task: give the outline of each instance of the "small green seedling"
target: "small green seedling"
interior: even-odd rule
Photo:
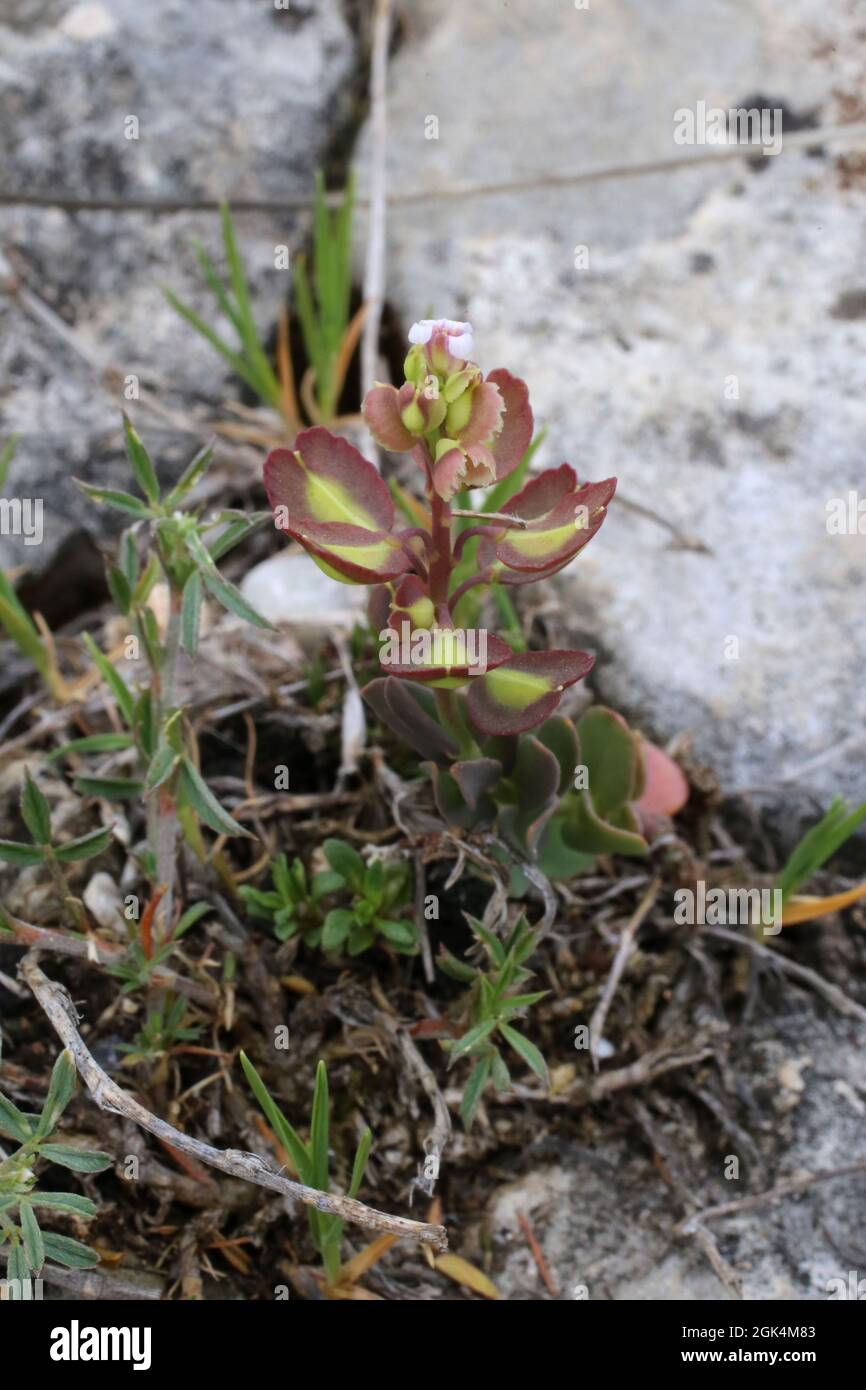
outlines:
[[[401,954],[414,954],[418,948],[416,929],[411,922],[393,917],[407,904],[410,893],[410,876],[406,861],[387,862],[377,859],[368,866],[352,847],[336,838],[324,841],[323,851],[332,870],[342,877],[352,897],[350,906],[333,908],[326,916],[320,943],[326,951],[347,949],[352,957],[368,950],[380,936]]]
[[[525,1062],[544,1084],[548,1084],[547,1066],[538,1048],[513,1026],[512,1020],[537,1003],[547,992],[509,993],[533,975],[523,967],[536,948],[537,938],[521,915],[507,940],[503,941],[476,919],[467,915],[467,921],[488,957],[489,967],[486,972],[459,960],[443,947],[439,959],[440,968],[452,978],[469,985],[469,1027],[459,1040],[443,1040],[441,1046],[449,1052],[449,1067],[461,1058],[469,1056],[476,1061],[462,1096],[460,1112],[467,1129],[471,1127],[478,1103],[487,1084],[491,1079],[497,1092],[507,1090],[511,1084],[510,1073],[499,1048],[503,1041]]]
[[[249,1084],[277,1138],[287,1151],[302,1183],[323,1192],[330,1192],[329,1167],[329,1133],[330,1113],[328,1083],[325,1064],[321,1059],[317,1066],[308,1143],[302,1140],[275,1103],[256,1069],[242,1050],[239,1057]],[[341,1271],[340,1248],[344,1222],[336,1216],[307,1207],[311,1238],[322,1260],[327,1282],[332,1286],[339,1283]],[[346,1196],[356,1198],[366,1170],[373,1136],[368,1126],[362,1133],[355,1155],[350,1182]]]
[[[82,1242],[65,1235],[42,1231],[36,1210],[66,1212],[78,1218],[90,1219],[98,1213],[94,1201],[77,1193],[40,1191],[36,1167],[41,1159],[80,1173],[97,1173],[111,1165],[110,1155],[54,1142],[52,1136],[75,1088],[75,1068],[71,1053],[65,1049],[55,1062],[46,1100],[39,1115],[25,1113],[0,1092],[0,1138],[9,1138],[18,1146],[9,1154],[0,1141],[0,1249],[7,1246],[6,1275],[11,1299],[26,1299],[32,1296],[31,1276],[38,1276],[46,1259],[71,1268],[89,1268],[99,1263],[99,1256]]]
[[[183,996],[166,993],[161,996],[158,1007],[148,1013],[144,1024],[137,1034],[132,1044],[118,1044],[119,1050],[127,1054],[127,1062],[130,1066],[143,1061],[151,1062],[171,1052],[179,1043],[195,1041],[200,1035],[200,1029],[185,1025],[187,1002]]]
[[[61,905],[70,910],[79,930],[87,930],[86,914],[80,901],[70,892],[62,866],[71,863],[90,859],[101,854],[107,849],[111,839],[111,828],[102,827],[62,844],[54,843],[49,805],[44,794],[30,775],[27,768],[21,798],[21,813],[32,842],[0,840],[0,860],[15,865],[44,865],[52,877]]]
[[[322,900],[346,885],[342,875],[331,870],[316,873],[309,883],[303,863],[296,857],[290,866],[284,853],[274,860],[272,868],[272,890],[260,890],[248,885],[241,886],[239,892],[251,915],[271,922],[277,939],[282,942],[299,933],[307,945],[317,945],[321,943],[323,918]]]

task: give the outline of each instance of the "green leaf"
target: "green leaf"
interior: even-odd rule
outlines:
[[[530,1007],[547,995],[549,991],[544,990],[526,994],[510,996],[501,1002],[500,1011],[502,1015],[509,1015]]]
[[[21,1244],[16,1244],[10,1249],[7,1259],[6,1277],[9,1285],[9,1296],[12,1301],[32,1300],[32,1291],[29,1286],[29,1267]]]
[[[349,936],[348,948],[350,956],[356,956],[364,952],[372,946],[375,938],[375,933],[371,926],[356,923],[351,930]]]
[[[485,1087],[491,1070],[492,1062],[491,1057],[484,1057],[478,1061],[469,1078],[461,1099],[460,1112],[464,1125],[467,1130],[471,1128],[478,1102]]]
[[[173,510],[181,503],[207,470],[213,457],[213,444],[208,444],[197,453],[165,500],[164,507],[169,511]]]
[[[441,946],[437,962],[444,974],[462,983],[471,983],[475,978],[477,972],[473,967],[461,961],[443,946]]]
[[[106,576],[109,589],[112,599],[122,615],[127,616],[132,604],[132,589],[125,575],[119,568],[109,565],[106,569]]]
[[[486,1040],[496,1026],[496,1019],[486,1020],[470,1028],[460,1039],[450,1051],[449,1056],[449,1067],[460,1057],[467,1054],[470,1050]]]
[[[101,734],[89,735],[66,743],[51,752],[45,761],[52,762],[70,754],[83,755],[89,753],[96,753],[120,751],[130,748],[135,744],[131,734],[107,732]]]
[[[356,1151],[350,1184],[347,1192],[347,1196],[354,1199],[357,1195],[365,1172],[372,1144],[372,1133],[369,1127],[365,1127]]]
[[[286,1119],[271,1097],[263,1081],[245,1053],[241,1051],[239,1055],[244,1072],[248,1082],[275,1134],[290,1155],[301,1182],[308,1186],[312,1186],[313,1166],[309,1150]]]
[[[261,342],[253,312],[241,258],[236,241],[229,206],[224,202],[221,209],[222,232],[231,285],[234,294],[240,327],[240,334],[246,354],[258,377],[265,385],[272,399],[279,400],[279,386]]]
[[[32,1135],[34,1127],[23,1113],[4,1094],[0,1092],[0,1132],[8,1135],[20,1143],[25,1143]]]
[[[126,413],[123,413],[123,423],[127,454],[137,482],[150,504],[154,505],[158,503],[160,494],[158,481],[150,459],[142,442]]]
[[[310,894],[312,902],[317,903],[323,898],[345,887],[345,881],[342,875],[336,872],[324,870],[318,873],[313,877]]]
[[[98,1255],[81,1242],[67,1236],[47,1232],[43,1234],[44,1253],[46,1258],[69,1268],[86,1268],[98,1265],[100,1261]]]
[[[275,631],[274,626],[254,609],[244,598],[240,591],[233,584],[226,580],[215,570],[205,570],[201,571],[205,586],[224,608],[249,622],[255,626],[268,631]]]
[[[61,862],[75,862],[90,859],[103,853],[108,847],[111,841],[112,833],[111,828],[100,828],[55,848],[55,858]]]
[[[835,798],[822,818],[806,832],[794,849],[776,880],[775,888],[781,890],[784,902],[811,878],[854,832],[866,817],[866,801],[851,812],[847,802],[841,798]]]
[[[504,964],[506,956],[506,950],[501,940],[478,919],[468,914],[464,914],[472,931],[483,942],[494,965],[500,967]]]
[[[0,622],[10,638],[46,681],[50,680],[51,668],[47,653],[38,630],[18,600],[13,587],[2,572],[0,572]]]
[[[98,1207],[90,1198],[79,1194],[62,1192],[54,1193],[44,1193],[36,1191],[31,1195],[30,1200],[33,1206],[41,1208],[63,1211],[87,1219],[93,1218],[98,1212]]]
[[[61,1166],[77,1172],[100,1172],[111,1166],[112,1162],[111,1156],[101,1151],[84,1150],[65,1145],[64,1144],[40,1144],[40,1155]]]
[[[181,793],[202,821],[218,834],[256,838],[242,826],[220,805],[190,758],[184,757],[181,762],[180,783]]]
[[[35,845],[9,841],[0,840],[0,861],[18,865],[31,865],[41,863],[45,854],[40,847]]]
[[[31,777],[29,769],[25,768],[25,780],[21,798],[21,813],[27,827],[35,843],[47,846],[51,841],[51,822],[49,805],[43,793]]]
[[[152,514],[149,508],[141,501],[133,495],[120,490],[104,489],[88,485],[79,479],[75,479],[76,484],[80,487],[91,500],[107,505],[139,520],[149,519]]]
[[[311,1185],[322,1191],[328,1191],[329,1145],[329,1094],[327,1073],[324,1061],[319,1060],[316,1071],[311,1120],[310,1146],[313,1168],[313,1176]]]
[[[376,925],[379,931],[386,939],[399,946],[414,946],[417,941],[416,929],[409,923],[389,920],[377,919]]]
[[[547,1065],[538,1048],[529,1040],[507,1023],[500,1022],[499,1030],[504,1038],[545,1085],[549,1084]]]
[[[57,1058],[54,1065],[47,1095],[36,1130],[36,1136],[40,1139],[49,1134],[56,1126],[57,1122],[68,1104],[74,1091],[76,1076],[76,1070],[72,1054],[68,1049],[64,1049]]]
[[[170,777],[181,760],[180,757],[170,745],[164,743],[152,759],[145,782],[145,793],[149,794],[165,783]]]
[[[353,886],[360,889],[364,881],[365,865],[360,855],[346,842],[333,838],[325,839],[322,847],[325,857],[331,868]]]
[[[334,909],[328,913],[324,924],[322,936],[322,945],[325,950],[337,950],[342,946],[355,922],[355,918],[352,912],[346,909]]]
[[[220,558],[234,548],[265,520],[272,521],[272,513],[257,513],[250,516],[246,515],[236,516],[231,512],[223,513],[223,519],[229,522],[219,534],[207,542],[207,548],[214,561]],[[216,518],[216,524],[220,524],[220,518]]]
[[[127,725],[132,728],[134,721],[134,697],[117,670],[99,648],[89,633],[85,632],[81,636],[85,646],[111,691]]]
[[[498,1092],[504,1091],[509,1089],[511,1085],[511,1077],[507,1066],[498,1049],[494,1051],[491,1059],[492,1063],[492,1078],[494,1086]]]
[[[198,648],[200,617],[203,591],[201,577],[198,571],[192,571],[183,588],[181,618],[181,639],[184,648],[191,657],[195,656]]]
[[[208,902],[200,902],[192,905],[184,911],[178,922],[173,935],[173,939],[177,939],[188,931],[212,909]]]
[[[138,779],[122,778],[80,776],[75,778],[75,786],[82,794],[112,800],[121,800],[140,796],[144,791],[144,783]]]
[[[273,400],[264,388],[264,384],[254,369],[248,365],[244,358],[236,352],[194,311],[180,300],[171,290],[164,288],[165,297],[178,314],[196,330],[230,365],[236,374],[259,396],[267,403],[275,406],[279,406],[279,391]]]
[[[19,1216],[24,1245],[25,1255],[30,1268],[38,1274],[46,1258],[42,1234],[36,1217],[29,1202],[22,1202],[19,1207]]]

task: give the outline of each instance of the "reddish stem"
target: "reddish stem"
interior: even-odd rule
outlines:
[[[432,495],[432,547],[429,570],[430,582],[430,595],[435,605],[442,603],[447,605],[452,565],[451,522],[451,510],[449,504],[434,491]]]

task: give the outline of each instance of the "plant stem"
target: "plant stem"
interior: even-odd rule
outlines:
[[[433,691],[441,724],[453,735],[459,746],[463,758],[477,756],[479,752],[478,746],[464,723],[454,690],[437,687]]]
[[[151,796],[148,812],[149,836],[155,860],[156,880],[155,887],[165,889],[156,917],[155,936],[157,942],[163,943],[170,934],[173,918],[173,901],[176,866],[177,808],[172,779]],[[175,699],[176,671],[180,648],[182,597],[182,588],[170,582],[170,613],[166,633],[157,699],[157,729],[162,729],[165,718],[172,708]]]
[[[431,501],[432,508],[431,515],[432,548],[429,567],[430,593],[434,605],[447,604],[452,564],[451,526],[452,516],[449,504],[433,490]]]

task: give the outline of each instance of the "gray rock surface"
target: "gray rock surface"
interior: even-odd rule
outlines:
[[[547,1296],[517,1218],[518,1211],[529,1219],[562,1300],[617,1301],[727,1300],[727,1292],[693,1237],[672,1234],[685,1211],[660,1177],[634,1124],[627,1133],[629,1096],[614,1097],[596,1137],[563,1144],[560,1159],[547,1162],[530,1148],[514,1181],[503,1185],[489,1201],[486,1224],[494,1249],[493,1276],[504,1299],[536,1299]],[[688,1106],[668,1102],[669,1118],[653,1113],[660,1141],[701,1209],[749,1197],[791,1177],[844,1167],[862,1153],[866,1096],[862,1063],[862,1027],[824,1016],[801,994],[772,1019],[751,1027],[748,1046],[734,1063],[740,1077],[738,1098],[730,1097],[731,1114],[748,1095],[754,1112],[744,1124],[760,1155],[760,1170],[739,1143]],[[836,1280],[866,1279],[866,1252],[852,1216],[862,1208],[866,1182],[862,1174],[831,1179],[775,1203],[768,1203],[707,1223],[746,1301],[838,1299]]]
[[[15,536],[0,536],[0,563],[38,564],[76,522],[101,526],[70,480],[74,474],[110,487],[128,483],[120,442],[119,409],[126,404],[167,477],[200,446],[200,432],[183,428],[191,407],[213,408],[240,390],[225,364],[166,304],[163,285],[214,318],[189,242],[198,237],[219,265],[223,264],[216,212],[123,210],[123,203],[143,199],[188,203],[225,197],[271,200],[311,193],[313,172],[345,113],[344,87],[356,61],[356,45],[338,0],[294,4],[286,11],[254,0],[205,0],[192,6],[181,0],[65,0],[49,8],[8,0],[0,16],[0,122],[4,132],[3,193],[23,197],[108,199],[120,208],[85,212],[21,203],[0,209],[0,246],[7,262],[0,276],[10,291],[16,278],[45,303],[55,326],[29,313],[15,293],[0,293],[0,439],[15,431],[23,435],[7,492],[44,499],[44,545],[41,553]],[[235,216],[261,328],[269,330],[288,291],[288,272],[274,267],[274,246],[298,247],[308,222],[301,214],[255,212]],[[123,379],[133,373],[175,417],[168,422],[123,397]],[[105,389],[98,365],[109,365],[119,376]],[[129,116],[138,119],[137,139],[127,139]]]
[[[414,38],[396,57],[391,82],[389,188],[395,192],[527,178],[539,185],[503,194],[397,205],[390,215],[388,284],[408,322],[430,312],[472,320],[480,361],[525,375],[538,419],[550,432],[539,463],[573,462],[583,477],[619,476],[621,496],[594,545],[557,582],[576,637],[598,650],[595,689],[662,739],[692,729],[697,753],[711,762],[727,789],[768,788],[771,801],[813,809],[839,791],[861,800],[866,796],[863,759],[866,535],[828,535],[827,504],[863,484],[864,392],[864,160],[861,154],[788,148],[780,154],[636,176],[615,175],[570,187],[545,187],[543,177],[695,155],[673,141],[677,109],[753,105],[783,106],[783,135],[803,122],[862,119],[863,44],[854,8],[840,0],[785,5],[736,0],[654,7],[631,0],[579,9],[551,0],[525,6],[489,0],[467,7],[421,1]],[[629,501],[649,510],[710,551],[685,550],[664,525],[626,507]],[[778,784],[816,760],[788,792]],[[439,119],[438,139],[424,138],[429,116]],[[576,247],[586,247],[588,268],[575,268]]]

